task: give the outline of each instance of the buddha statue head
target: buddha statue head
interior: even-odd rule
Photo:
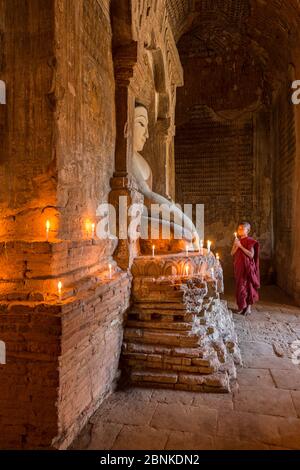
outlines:
[[[149,121],[148,118],[148,112],[145,106],[141,104],[136,104],[135,108],[134,117],[134,131],[133,148],[134,152],[139,152],[143,150],[146,141],[149,137],[148,126]]]

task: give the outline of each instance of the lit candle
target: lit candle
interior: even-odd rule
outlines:
[[[155,255],[155,245],[152,245],[152,257],[156,256]]]
[[[211,244],[212,242],[208,240],[207,243],[207,254],[209,254],[211,249]]]
[[[60,280],[58,283],[58,292],[59,302],[63,301],[62,300],[62,283]]]
[[[237,232],[234,232],[234,236],[236,240],[237,238]]]
[[[189,274],[189,268],[188,264],[185,268],[186,276],[190,275]]]
[[[202,254],[203,256],[203,240],[200,240],[199,252],[201,256]]]
[[[188,258],[189,251],[189,247],[187,243],[186,245],[186,255]]]
[[[50,222],[48,219],[46,222],[46,239],[48,242],[49,234],[50,226]]]
[[[216,259],[219,264],[220,258],[220,257],[218,253],[216,253]]]
[[[92,223],[91,227],[92,231],[92,239],[94,239],[95,233],[95,223]]]
[[[90,225],[90,221],[87,220],[85,224],[86,234],[87,238],[89,237]]]
[[[109,278],[112,279],[112,266],[113,265],[109,264]]]

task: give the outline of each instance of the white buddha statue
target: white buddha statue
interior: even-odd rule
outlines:
[[[146,141],[149,136],[148,127],[148,113],[146,108],[142,105],[138,104],[135,108],[133,154],[131,165],[131,170],[140,191],[144,196],[144,203],[148,210],[148,214],[143,214],[141,224],[148,228],[149,224],[153,221],[160,224],[160,226],[170,230],[171,233],[176,233],[176,238],[182,238],[188,246],[189,250],[199,250],[199,236],[191,219],[184,214],[171,198],[168,199],[156,193],[152,189],[152,184],[153,178],[152,171],[149,164],[140,153],[143,149]],[[151,204],[158,204],[165,209],[158,215],[151,216]]]

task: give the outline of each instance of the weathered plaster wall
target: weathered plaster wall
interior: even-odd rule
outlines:
[[[286,291],[293,294],[296,286],[295,272],[292,266],[297,264],[294,258],[295,254],[295,242],[296,220],[295,216],[296,208],[296,189],[298,184],[297,167],[297,161],[295,116],[296,108],[292,103],[291,99],[292,93],[291,80],[288,80],[281,89],[274,104],[273,117],[273,148],[275,164],[274,169],[274,216],[275,262],[277,283]]]
[[[0,76],[7,84],[7,104],[0,106],[3,125],[3,138],[0,143],[1,147],[0,160],[0,213],[1,221],[0,236],[8,240],[23,238],[30,239],[38,234],[34,229],[43,207],[56,205],[56,174],[52,144],[54,133],[53,112],[50,105],[50,96],[52,73],[49,62],[53,56],[54,36],[54,3],[49,0],[36,0],[29,2],[18,0],[7,1],[1,0],[0,6],[1,16],[1,33]]]
[[[58,203],[61,214],[59,236],[63,238],[83,238],[86,219],[95,220],[97,204],[107,201],[110,188],[109,181],[114,169],[115,121],[114,90],[115,90],[111,44],[111,30],[108,6],[108,1],[89,0],[72,2],[56,0],[56,64],[54,68],[55,78],[54,86],[57,135],[56,155],[58,174]]]

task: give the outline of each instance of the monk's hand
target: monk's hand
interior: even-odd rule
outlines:
[[[234,242],[234,246],[237,248],[241,248],[242,247],[241,243],[239,239],[236,239]]]

